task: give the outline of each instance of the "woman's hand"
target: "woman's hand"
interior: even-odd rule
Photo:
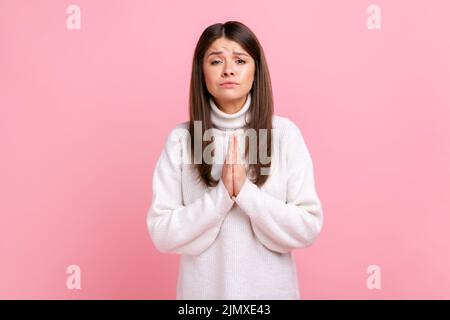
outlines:
[[[230,197],[238,195],[247,177],[245,167],[241,157],[240,156],[237,140],[237,136],[233,134],[231,138],[230,136],[228,150],[225,162],[222,169],[222,180],[229,193]]]
[[[236,197],[239,193],[247,178],[246,170],[245,167],[244,162],[241,157],[240,154],[239,149],[239,145],[237,140],[237,136],[233,135],[233,145],[232,143],[233,149],[233,184],[234,194]]]
[[[224,165],[223,165],[221,178],[225,186],[228,191],[230,197],[234,196],[233,179],[233,173],[232,171],[233,167],[232,163],[233,159],[233,155],[232,152],[233,148],[232,145],[234,142],[233,138],[230,138],[229,141],[228,147],[228,151]]]

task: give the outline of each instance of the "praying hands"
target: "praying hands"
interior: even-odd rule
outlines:
[[[221,178],[223,182],[229,193],[230,197],[236,197],[239,193],[247,178],[245,166],[240,155],[239,148],[237,141],[237,137],[234,133],[230,138],[226,160],[223,166]]]

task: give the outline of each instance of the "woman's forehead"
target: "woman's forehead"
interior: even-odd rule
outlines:
[[[248,54],[244,48],[238,43],[235,41],[228,39],[223,38],[219,38],[214,41],[210,46],[207,51],[207,54],[213,53],[217,53],[221,52],[223,54]]]

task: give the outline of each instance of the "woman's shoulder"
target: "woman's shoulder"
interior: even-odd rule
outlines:
[[[298,125],[292,120],[285,117],[279,116],[273,116],[273,127],[280,130],[277,130],[280,137],[280,141],[282,148],[287,154],[291,154],[293,159],[296,159],[297,165],[301,161],[311,161],[311,156],[303,135]]]
[[[301,140],[303,140],[303,136],[301,131],[298,125],[292,120],[286,117],[281,116],[277,115],[273,115],[272,120],[272,124],[274,129],[278,130],[279,133],[282,138],[301,138]]]
[[[167,136],[167,140],[168,142],[181,141],[181,139],[185,138],[190,135],[189,130],[189,121],[185,121],[183,122],[178,123],[173,127],[171,128]]]

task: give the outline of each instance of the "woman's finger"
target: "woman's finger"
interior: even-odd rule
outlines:
[[[235,143],[234,141],[235,147],[235,164],[243,164],[239,147],[239,145],[237,136],[235,136]]]
[[[233,134],[233,155],[232,153],[233,159],[233,164],[237,164],[237,138],[235,134]]]
[[[233,136],[231,136],[228,141],[228,147],[226,159],[226,164],[230,165],[232,164],[233,156],[233,150],[234,146],[233,145],[234,143]]]

